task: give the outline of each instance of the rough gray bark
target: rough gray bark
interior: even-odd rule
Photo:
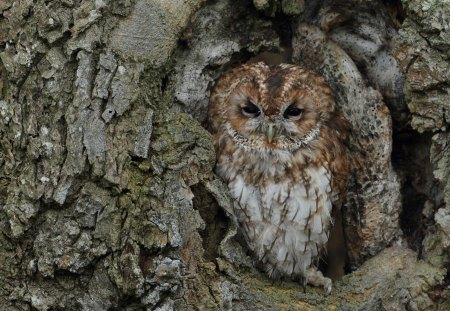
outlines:
[[[231,213],[231,202],[224,184],[212,174],[215,157],[209,134],[201,125],[205,118],[210,88],[215,78],[225,69],[267,51],[280,55],[288,55],[291,42],[286,15],[295,20],[312,1],[286,0],[247,1],[155,0],[86,1],[82,0],[44,1],[43,0],[0,1],[0,310],[381,310],[446,310],[450,307],[449,292],[443,285],[449,264],[450,234],[450,122],[449,3],[442,1],[403,1],[406,17],[393,43],[395,54],[405,75],[405,92],[414,140],[422,133],[419,148],[412,147],[390,127],[389,114],[380,98],[372,97],[381,109],[384,143],[405,147],[414,167],[391,166],[389,147],[383,152],[384,166],[378,170],[382,185],[397,195],[387,211],[375,206],[376,214],[369,214],[377,196],[358,205],[349,200],[346,210],[366,213],[361,223],[350,216],[347,225],[361,233],[353,243],[361,247],[354,257],[355,270],[336,283],[332,295],[324,297],[320,289],[309,288],[305,294],[298,284],[287,282],[274,284],[252,266],[252,262],[238,241]],[[419,205],[403,199],[406,180],[410,180],[412,194],[420,196]],[[351,107],[341,105],[348,118],[359,121]],[[341,98],[350,91],[336,79]],[[416,224],[420,231],[420,239],[407,232]],[[372,176],[363,192],[374,185]]]

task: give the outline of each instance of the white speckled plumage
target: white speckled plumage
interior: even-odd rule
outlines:
[[[254,169],[263,175],[260,183],[253,184],[245,182],[244,171],[240,171],[240,167],[230,167],[228,163],[218,162],[217,171],[220,176],[234,176],[228,184],[232,196],[235,200],[235,213],[240,223],[251,224],[251,229],[245,226],[243,232],[250,249],[254,250],[259,260],[265,264],[270,275],[276,277],[287,275],[303,276],[308,268],[328,239],[327,234],[331,219],[331,211],[332,207],[331,198],[331,179],[330,172],[325,167],[311,168],[306,168],[302,178],[309,180],[307,186],[303,181],[284,175],[283,165],[278,162],[277,157],[273,156],[262,161],[255,159],[256,164]],[[263,183],[267,176],[288,179],[278,183]],[[276,241],[282,232],[285,240]]]

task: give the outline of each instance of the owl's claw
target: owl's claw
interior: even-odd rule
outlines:
[[[307,282],[307,278],[306,277],[302,277],[304,278],[301,278],[301,285],[303,289],[303,293],[306,293]]]
[[[316,269],[311,267],[307,271],[305,279],[308,283],[314,286],[322,286],[324,290],[324,294],[328,296],[331,292],[332,288],[332,281],[331,279],[324,276],[323,276],[322,272]]]
[[[332,283],[331,279],[327,278],[325,278],[325,283],[323,287],[324,289],[324,294],[328,296],[329,295],[331,294],[332,288]]]

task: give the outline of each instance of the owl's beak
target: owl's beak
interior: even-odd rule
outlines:
[[[271,143],[276,133],[276,129],[273,124],[269,124],[266,135],[267,137],[268,142]]]

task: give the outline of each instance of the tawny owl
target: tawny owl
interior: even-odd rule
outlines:
[[[208,113],[209,126],[217,154],[216,173],[227,182],[231,196],[235,199],[234,212],[249,249],[253,252],[258,262],[272,278],[282,278],[297,279],[318,286],[323,286],[328,294],[331,290],[331,280],[316,269],[319,256],[327,241],[332,223],[332,208],[339,205],[346,186],[348,163],[343,142],[348,128],[347,123],[340,114],[336,113],[332,90],[321,76],[305,68],[287,64],[270,67],[261,62],[240,66],[223,75],[217,82],[212,92]]]

